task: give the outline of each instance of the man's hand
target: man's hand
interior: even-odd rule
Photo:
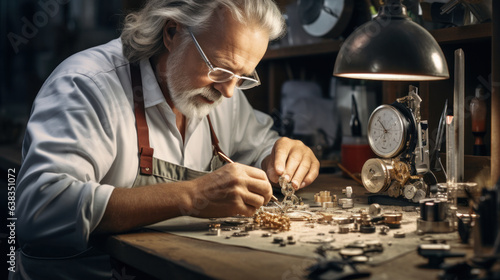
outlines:
[[[274,183],[277,183],[280,176],[284,175],[286,178],[288,175],[287,181],[291,181],[296,190],[304,187],[310,184],[315,180],[319,173],[320,164],[316,157],[310,148],[305,145],[300,141],[284,137],[276,141],[271,154],[263,160],[262,165],[263,170],[266,170],[269,180]]]
[[[265,173],[260,169],[237,163],[230,163],[206,175],[193,180],[189,191],[192,202],[188,209],[182,214],[199,217],[224,217],[237,215],[252,216],[260,206],[267,204],[271,198],[272,194],[272,188]]]

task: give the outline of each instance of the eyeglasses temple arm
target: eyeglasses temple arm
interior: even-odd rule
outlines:
[[[212,71],[214,68],[212,64],[209,61],[207,57],[201,48],[201,47],[195,37],[193,33],[192,32],[190,27],[188,27],[188,31],[190,35],[194,42],[197,49],[201,55],[206,64],[207,64]]]

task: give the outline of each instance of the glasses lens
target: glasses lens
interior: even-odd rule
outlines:
[[[259,85],[259,82],[255,81],[255,80],[241,79],[238,82],[238,88],[243,89],[248,89],[256,86]]]
[[[215,82],[225,82],[231,80],[234,76],[235,75],[231,72],[227,70],[219,68],[214,68],[214,70],[210,71],[208,75],[211,80]]]
[[[256,71],[254,70],[252,74],[248,77],[242,77],[239,81],[238,87],[241,89],[247,89],[255,87],[260,85],[260,80],[258,75]]]

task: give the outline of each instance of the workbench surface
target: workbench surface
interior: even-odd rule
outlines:
[[[292,279],[304,279],[308,274],[307,268],[317,263],[317,259],[309,256],[302,256],[283,254],[241,246],[228,245],[145,228],[139,231],[110,236],[100,243],[99,247],[111,255],[114,261],[114,273],[117,279],[128,279],[133,276],[135,280],[142,279]],[[371,273],[370,277],[363,279],[437,279],[441,270],[428,268],[426,259],[417,254],[417,243],[415,249],[403,254],[398,257],[374,266],[359,266],[360,269]],[[353,187],[354,201],[355,205],[367,204],[368,196],[365,189],[352,180],[344,178],[337,174],[320,174],[317,180],[310,186],[296,193],[306,201],[311,201],[314,194],[320,191],[327,190],[342,197],[342,189],[349,185]],[[453,251],[466,253],[469,257],[473,254],[469,245],[458,244],[458,232],[454,241]],[[464,258],[447,259],[446,263],[462,262]],[[367,239],[373,239],[373,234],[366,234]]]

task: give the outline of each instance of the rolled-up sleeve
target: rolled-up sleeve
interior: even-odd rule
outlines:
[[[79,253],[87,248],[90,233],[99,224],[114,186],[99,183],[111,166],[116,153],[115,134],[110,120],[116,117],[111,109],[114,104],[104,95],[94,80],[82,74],[66,74],[59,77],[52,77],[44,85],[34,102],[23,145],[23,162],[19,175],[17,190],[17,235],[24,252],[35,256],[50,257],[67,256]]]

